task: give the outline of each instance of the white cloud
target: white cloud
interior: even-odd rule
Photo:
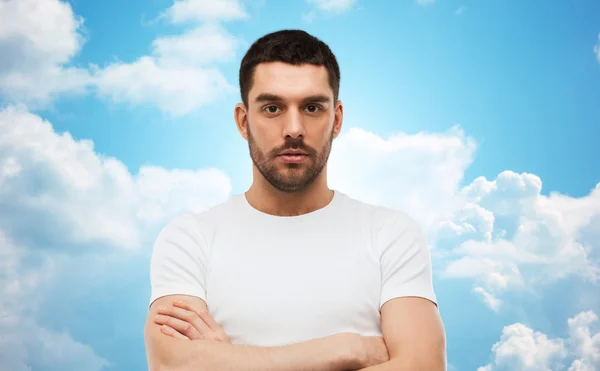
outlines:
[[[203,24],[197,24],[178,35],[157,37],[153,42],[151,55],[142,56],[131,62],[118,61],[102,67],[81,68],[70,65],[74,56],[80,52],[85,40],[83,33],[83,19],[75,14],[67,2],[56,0],[9,0],[0,3],[0,49],[7,52],[0,54],[0,96],[10,103],[25,104],[32,108],[44,107],[62,94],[78,94],[95,89],[99,95],[113,102],[126,103],[133,105],[144,104],[154,105],[171,116],[181,116],[189,113],[200,106],[211,102],[226,94],[238,92],[215,65],[233,59],[236,51],[243,43],[241,39],[234,37],[215,21],[242,19],[247,17],[241,2],[230,0],[215,2],[190,0],[176,1],[165,13],[170,22],[177,23],[207,21]]]
[[[439,233],[440,237],[449,236],[454,237],[468,236],[472,239],[475,235],[476,238],[491,243],[495,217],[493,213],[475,203],[465,202],[462,208],[456,211],[452,220],[445,220],[439,224],[440,231]]]
[[[0,111],[0,243],[0,359],[10,371],[35,369],[54,370],[101,370],[108,366],[108,361],[99,356],[87,345],[81,343],[67,333],[46,328],[36,321],[38,311],[43,311],[39,303],[45,296],[42,284],[54,279],[58,266],[64,266],[64,259],[78,259],[79,254],[92,252],[91,247],[102,246],[105,260],[111,246],[126,248],[140,247],[140,241],[152,240],[152,236],[168,219],[185,210],[200,211],[225,200],[231,191],[230,179],[218,169],[183,170],[171,170],[150,166],[143,166],[137,174],[131,174],[123,163],[113,158],[97,155],[90,140],[75,140],[69,133],[57,134],[50,123],[20,107],[10,106]]]
[[[42,254],[37,254],[37,260],[32,259],[32,253],[21,247],[17,247],[9,237],[0,229],[0,298],[0,324],[7,326],[19,320],[17,314],[19,313],[36,311],[38,297],[31,295],[38,287],[40,283],[51,277],[54,271],[54,265]],[[29,269],[22,269],[21,262],[25,260],[38,262],[34,264],[31,264]]]
[[[494,362],[487,366],[487,370],[509,370],[513,371],[524,370],[528,370],[551,371],[556,369],[555,366],[565,358],[567,353],[563,339],[549,339],[545,334],[535,331],[520,323],[517,323],[504,328],[502,333],[501,340],[492,347],[492,351],[494,354]]]
[[[199,106],[213,101],[222,95],[236,91],[228,82],[219,69],[209,64],[231,60],[241,41],[231,35],[222,26],[209,24],[189,30],[181,35],[157,38],[153,42],[152,56],[144,56],[132,63],[117,62],[96,71],[98,93],[114,102],[128,102],[134,104],[150,104],[158,106],[161,110],[173,116],[181,116],[189,113]]]
[[[213,101],[226,92],[232,92],[233,88],[219,70],[215,68],[172,66],[163,65],[153,57],[145,56],[132,63],[115,63],[108,66],[98,72],[97,88],[100,95],[106,97],[115,103],[126,102],[132,104],[147,104],[154,105],[164,112],[174,117],[186,115],[202,105]]]
[[[534,262],[539,258],[519,251],[516,246],[507,241],[502,240],[492,243],[488,243],[480,241],[469,240],[453,250],[455,254],[464,256],[456,260],[451,261],[446,267],[446,277],[462,278],[467,277],[474,278],[489,290],[496,292],[502,291],[509,287],[516,288],[521,288],[525,287],[525,282],[519,267],[519,263],[528,262]]]
[[[587,230],[597,230],[600,226],[600,184],[586,197],[574,198],[554,193],[549,196],[541,195],[541,180],[532,174],[518,174],[507,171],[502,173],[492,182],[480,177],[461,190],[469,205],[474,203],[490,213],[474,213],[471,217],[475,220],[467,224],[473,228],[446,228],[444,237],[448,238],[456,229],[454,242],[462,241],[459,247],[452,250],[456,258],[446,265],[445,273],[446,277],[471,277],[487,292],[495,296],[508,289],[532,289],[539,284],[547,284],[568,276],[577,276],[592,282],[597,282],[600,275],[598,260],[593,258],[594,250],[599,250],[597,239],[589,238]],[[463,225],[464,211],[456,214],[457,222],[447,225]],[[481,234],[492,238],[480,239]]]
[[[216,62],[223,62],[232,60],[238,47],[242,44],[241,40],[234,37],[230,34],[221,26],[214,24],[207,24],[194,28],[180,35],[164,37],[159,37],[153,41],[153,56],[159,64],[166,66],[200,66]]]
[[[588,371],[600,369],[600,332],[592,327],[598,324],[598,317],[594,312],[583,312],[568,320],[569,334],[568,339],[556,338],[552,339],[545,334],[535,331],[519,322],[504,328],[500,340],[491,348],[494,354],[493,361],[488,365],[478,368],[478,371],[558,371],[563,370],[574,371]]]
[[[114,158],[102,156],[95,154],[91,140],[74,140],[69,133],[56,134],[50,123],[21,108],[9,107],[0,111],[0,164],[3,171],[0,175],[0,200],[4,212],[0,213],[0,230],[10,231],[23,240],[16,242],[44,244],[46,248],[96,243],[125,247],[138,247],[145,226],[160,222],[184,208],[201,209],[226,198],[231,189],[230,180],[223,172],[214,169],[169,171],[151,166],[142,167],[138,174],[132,175],[123,163]]]
[[[154,166],[143,166],[135,177],[140,200],[135,215],[140,222],[156,224],[184,210],[201,211],[217,203],[225,201],[232,189],[229,177],[221,170],[214,168],[210,168],[195,170],[176,169],[170,170]]]
[[[220,20],[224,21],[246,19],[248,15],[245,10],[242,1],[236,0],[221,0],[217,1],[195,0],[175,0],[173,5],[169,8],[164,13],[171,22],[176,24],[179,23],[205,21],[216,21]]]
[[[42,106],[48,104],[55,96],[65,93],[82,93],[90,83],[89,72],[85,69],[67,65],[80,50],[84,42],[84,37],[82,32],[83,20],[75,15],[69,3],[56,0],[8,0],[0,2],[0,48],[3,52],[0,56],[0,95],[10,102],[26,103],[32,106]]]
[[[307,0],[308,3],[314,6],[323,11],[339,12],[343,12],[348,10],[355,4],[356,0]]]
[[[213,65],[219,62],[229,61],[235,56],[235,52],[243,42],[230,34],[223,27],[213,23],[208,23],[190,29],[181,34],[156,38],[152,44],[153,49],[151,55],[141,57],[132,63],[117,62],[95,70],[96,86],[100,95],[114,102],[124,102],[132,104],[147,104],[154,105],[164,112],[174,117],[186,115],[202,105],[212,102],[225,94],[237,92],[236,88],[229,83],[221,71]],[[222,5],[207,5],[219,2],[186,2],[178,2],[173,6],[184,7],[197,7],[204,12],[211,8],[215,16]]]
[[[32,369],[57,370],[82,370],[99,371],[110,365],[108,361],[98,356],[90,347],[75,340],[68,334],[49,330],[37,324],[33,319],[39,308],[39,285],[51,278],[55,270],[55,263],[44,254],[37,251],[29,251],[21,246],[16,246],[0,229],[0,298],[0,346],[0,358],[2,362],[3,370],[16,371],[27,371]],[[26,267],[24,261],[28,262]]]
[[[594,48],[594,51],[596,55],[598,62],[600,62],[600,32],[598,36],[599,41],[598,42]]]
[[[575,317],[568,320],[569,333],[570,337],[570,343],[577,358],[570,367],[568,371],[588,371],[600,369],[600,324],[598,320],[598,316],[591,311],[581,313]]]
[[[487,305],[493,310],[497,312],[498,312],[503,302],[479,286],[475,285],[473,288],[473,292],[481,296],[483,301]]]
[[[405,210],[421,223],[432,238],[440,228],[440,224],[449,219],[463,207],[464,201],[457,191],[465,170],[472,162],[476,143],[457,127],[445,133],[418,133],[414,135],[396,134],[386,139],[362,129],[354,128],[338,137],[334,143],[328,167],[330,186],[341,188],[348,194],[364,201]]]

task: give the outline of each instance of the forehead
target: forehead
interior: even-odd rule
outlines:
[[[256,96],[263,93],[267,93],[277,95],[287,99],[301,99],[307,96],[320,95],[330,95],[333,99],[333,92],[329,84],[327,69],[323,66],[317,66],[309,64],[299,65],[293,65],[280,62],[271,62],[267,63],[261,63],[255,68],[252,86],[249,92],[250,102]]]

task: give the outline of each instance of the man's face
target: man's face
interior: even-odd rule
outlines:
[[[325,168],[331,149],[333,139],[339,132],[341,124],[341,104],[337,105],[333,100],[333,91],[329,85],[327,70],[322,66],[305,65],[296,66],[278,63],[260,63],[255,70],[252,87],[248,95],[247,120],[247,136],[251,158],[255,166],[267,181],[275,188],[284,192],[296,192],[301,191],[314,182]],[[298,153],[285,155],[286,150]]]

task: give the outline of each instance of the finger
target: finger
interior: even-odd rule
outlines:
[[[172,306],[160,306],[157,313],[178,319],[192,325],[199,334],[201,339],[207,338],[211,338],[211,333],[213,332],[199,315],[194,311],[176,307]],[[195,340],[196,338],[192,339]]]
[[[161,328],[161,332],[167,335],[178,339],[185,340],[192,340],[170,327],[166,325],[162,325]]]
[[[197,340],[202,338],[202,337],[195,327],[191,324],[185,321],[172,317],[166,315],[162,315],[158,314],[160,315],[156,315],[154,319],[155,323],[168,326],[168,327],[173,329],[179,333],[185,335],[188,339],[193,340]]]
[[[228,342],[230,342],[229,338],[222,328],[218,324],[210,314],[208,310],[204,309],[198,313],[204,322],[213,330],[217,340]]]
[[[219,339],[225,342],[230,343],[231,343],[231,341],[228,335],[222,330],[219,333],[218,331],[219,337]]]
[[[187,310],[194,311],[208,326],[214,332],[211,337],[215,340],[230,342],[230,339],[224,331],[218,324],[210,314],[210,313],[206,308],[200,309],[194,306],[187,302],[179,300],[180,301],[173,301],[173,305]]]
[[[173,304],[178,307],[195,312],[208,326],[208,327],[214,331],[218,331],[221,330],[220,326],[216,322],[207,309],[199,309],[194,307],[190,304],[184,301],[174,301]]]

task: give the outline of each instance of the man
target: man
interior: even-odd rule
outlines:
[[[242,60],[239,76],[242,102],[236,105],[234,114],[238,130],[248,142],[253,165],[253,183],[247,191],[201,213],[184,213],[173,219],[160,233],[153,248],[151,263],[151,304],[145,328],[147,355],[150,370],[261,370],[295,371],[304,370],[445,370],[445,336],[432,285],[430,257],[425,237],[415,222],[402,212],[360,202],[338,191],[328,189],[326,170],[333,139],[339,135],[342,127],[343,107],[338,98],[340,74],[336,58],[325,43],[302,31],[285,30],[266,35],[255,42]]]

